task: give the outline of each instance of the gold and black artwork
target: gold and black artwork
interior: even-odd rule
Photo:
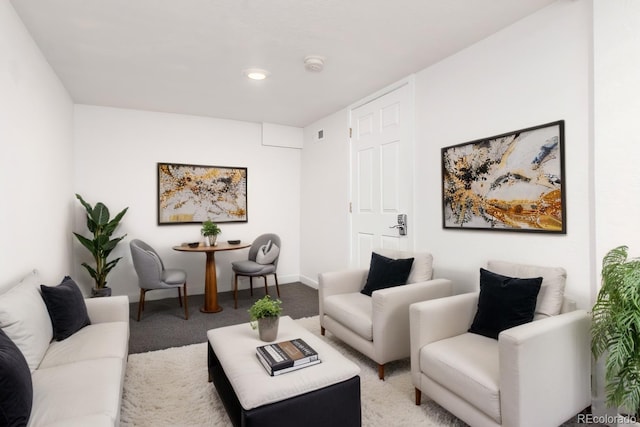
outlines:
[[[493,230],[538,232],[566,234],[565,182],[564,169],[564,120],[546,124],[461,144],[442,149],[443,207],[443,227],[449,229],[488,229]]]
[[[247,169],[242,167],[207,166],[169,163],[158,163],[158,225],[193,223],[201,223],[208,219],[217,223],[228,222],[244,222],[248,221],[247,210]]]

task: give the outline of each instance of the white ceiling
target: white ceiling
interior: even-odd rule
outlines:
[[[386,86],[445,58],[551,3],[556,0],[11,0],[12,4],[76,103],[208,116],[257,122],[266,122],[302,127],[341,109]],[[305,71],[302,60],[311,53],[326,57],[325,70],[319,73]],[[272,73],[268,79],[258,82],[249,80],[241,74],[248,67],[265,68]]]

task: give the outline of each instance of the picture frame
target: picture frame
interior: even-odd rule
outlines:
[[[216,223],[241,222],[248,222],[247,193],[247,167],[214,166],[171,163],[157,163],[157,194],[158,198],[157,213],[158,225],[169,225],[199,223],[210,220]]]
[[[561,120],[447,147],[441,148],[442,168],[442,224],[445,229],[512,231],[523,232],[566,234],[566,180],[564,164],[564,148],[565,142],[564,121]]]

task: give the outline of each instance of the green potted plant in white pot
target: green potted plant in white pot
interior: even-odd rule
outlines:
[[[221,233],[221,229],[211,220],[207,220],[202,223],[201,233],[205,239],[205,246],[216,246],[217,242],[217,235]]]
[[[266,296],[256,301],[248,311],[250,315],[250,323],[252,328],[254,329],[258,328],[260,339],[267,342],[275,341],[278,332],[279,318],[282,312],[281,306],[282,302],[278,299],[272,299],[268,294]]]
[[[603,260],[601,287],[592,311],[592,353],[596,360],[601,357],[605,357],[606,404],[618,408],[622,420],[628,419],[631,425],[637,425],[640,405],[640,259],[636,258],[628,259],[628,246],[620,246],[608,252]]]
[[[73,233],[81,244],[90,252],[93,257],[95,262],[95,266],[91,266],[85,262],[82,263],[95,282],[95,286],[92,290],[92,296],[107,296],[111,295],[111,288],[108,288],[106,279],[111,270],[117,265],[121,257],[110,260],[107,259],[117,245],[126,235],[114,238],[111,237],[129,208],[125,208],[112,219],[110,217],[110,213],[108,209],[103,203],[99,202],[93,207],[88,203],[77,193],[76,197],[86,210],[87,228],[92,234],[93,238],[88,238],[76,232]]]

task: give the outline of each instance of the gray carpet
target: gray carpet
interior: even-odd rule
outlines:
[[[239,291],[238,296],[238,309],[234,309],[233,292],[219,292],[218,302],[224,309],[218,313],[203,313],[198,309],[204,305],[204,295],[189,296],[189,320],[184,320],[184,310],[178,305],[177,290],[175,298],[147,301],[140,322],[136,321],[138,306],[137,302],[130,305],[130,354],[139,353],[204,342],[206,341],[206,333],[209,329],[241,323],[249,321],[248,310],[254,301],[264,296],[264,287],[254,285],[254,293],[252,298],[248,289]],[[316,290],[299,282],[280,284],[280,297],[282,301],[283,313],[295,319],[318,315],[318,294]],[[276,288],[270,285],[269,292],[272,297],[276,296]]]

